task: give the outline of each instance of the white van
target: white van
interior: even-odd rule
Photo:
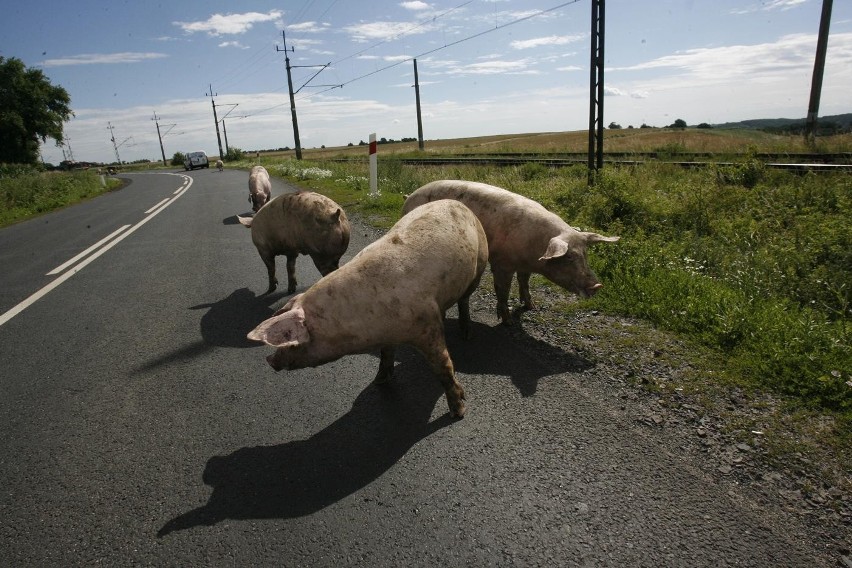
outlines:
[[[185,170],[193,170],[197,168],[209,168],[209,162],[206,153],[202,151],[192,152],[186,154],[184,164]]]

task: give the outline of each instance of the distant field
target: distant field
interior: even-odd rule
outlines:
[[[604,134],[604,152],[706,152],[724,154],[736,154],[748,152],[803,153],[811,151],[801,136],[772,134],[758,130],[736,129],[662,129],[658,128],[634,129],[606,130]],[[511,134],[444,140],[424,140],[424,152],[428,154],[459,154],[516,152],[533,153],[584,152],[588,151],[588,131]],[[367,146],[355,146],[303,148],[303,158],[312,160],[363,155],[367,155]],[[852,133],[818,138],[815,150],[819,152],[852,152]],[[418,142],[396,142],[379,145],[379,152],[386,154],[418,153]],[[283,152],[261,152],[262,157],[295,157],[295,150]]]

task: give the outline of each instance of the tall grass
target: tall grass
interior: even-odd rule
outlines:
[[[836,412],[852,422],[852,353],[849,324],[852,313],[852,177],[845,174],[797,174],[765,169],[759,161],[747,158],[737,165],[689,171],[665,164],[604,168],[592,188],[588,188],[586,167],[551,169],[536,165],[496,168],[468,167],[407,167],[390,159],[380,171],[380,199],[368,195],[365,164],[316,163],[331,174],[321,179],[301,180],[367,217],[381,218],[385,227],[396,220],[405,194],[431,180],[445,178],[471,179],[497,185],[536,199],[574,226],[623,237],[616,245],[592,248],[589,257],[606,288],[584,305],[605,311],[642,318],[724,353],[732,374],[743,384],[788,396],[807,407]]]
[[[115,186],[115,180],[109,179],[107,185],[102,184],[100,177],[93,171],[55,172],[44,172],[32,167],[16,165],[0,165],[0,227],[53,210],[100,194]]]

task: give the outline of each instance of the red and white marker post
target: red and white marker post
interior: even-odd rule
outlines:
[[[369,136],[369,150],[370,190],[370,196],[374,197],[378,195],[377,178],[377,149],[376,134],[372,132]]]

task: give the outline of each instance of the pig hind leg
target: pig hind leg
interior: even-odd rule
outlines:
[[[386,384],[392,379],[394,370],[394,364],[395,346],[384,346],[381,350],[379,369],[375,378],[374,382],[378,384]]]
[[[520,298],[523,304],[524,309],[529,310],[535,310],[536,306],[531,297],[529,289],[529,282],[531,275],[530,273],[525,273],[517,272]]]
[[[297,258],[299,254],[289,254],[285,257],[287,258],[286,266],[287,270],[288,290],[288,294],[291,294],[295,292],[297,286],[297,282],[295,277],[296,263]]]
[[[465,339],[470,339],[472,333],[471,330],[471,323],[469,303],[470,297],[479,285],[481,277],[481,275],[475,279],[475,280],[464,294],[458,301],[459,320],[462,336]]]
[[[274,291],[277,287],[278,281],[276,277],[275,260],[275,254],[263,254],[262,252],[261,257],[267,268],[268,274],[268,288],[264,294],[268,294]]]
[[[492,265],[492,269],[495,293],[497,297],[497,311],[498,315],[501,319],[503,324],[512,325],[512,318],[508,307],[508,303],[511,287],[512,279],[514,272],[497,268]]]

